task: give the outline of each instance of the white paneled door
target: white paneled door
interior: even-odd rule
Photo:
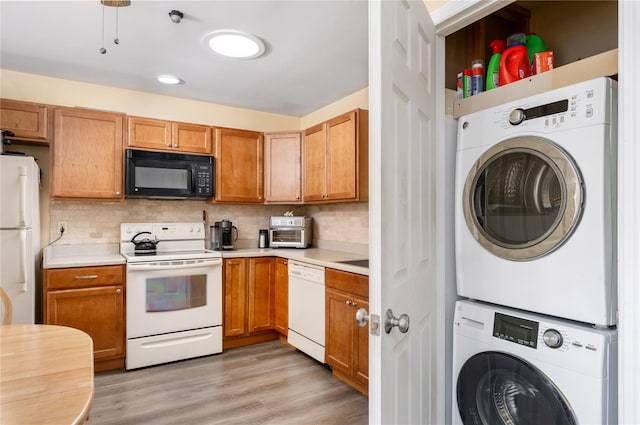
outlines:
[[[436,173],[437,143],[436,138],[435,29],[423,1],[369,1],[370,55],[369,95],[370,111],[370,313],[381,316],[381,336],[370,336],[370,422],[389,424],[423,424],[436,423],[436,232]],[[387,334],[384,327],[386,311],[391,309],[395,317],[405,314],[409,316],[409,330],[403,334],[396,326]]]

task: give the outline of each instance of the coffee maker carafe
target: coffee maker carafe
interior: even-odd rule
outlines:
[[[236,226],[233,226],[231,221],[227,220],[222,220],[213,224],[215,225],[210,227],[211,237],[211,249],[216,250],[234,250],[234,243],[238,237],[238,230]]]

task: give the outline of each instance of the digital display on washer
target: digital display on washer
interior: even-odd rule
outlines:
[[[505,340],[529,347],[533,348],[537,348],[538,327],[538,322],[528,320],[516,317],[506,315],[496,312],[494,317],[493,336],[497,338]]]
[[[559,101],[523,110],[527,120],[554,114],[568,111],[568,99]]]

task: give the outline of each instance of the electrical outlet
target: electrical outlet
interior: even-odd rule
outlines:
[[[66,221],[58,221],[57,225],[58,233],[61,234],[64,232],[68,232],[68,226]]]

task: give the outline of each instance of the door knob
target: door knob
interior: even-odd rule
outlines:
[[[361,308],[357,310],[356,315],[356,322],[359,327],[365,327],[369,321],[369,315],[366,309],[362,308]]]
[[[399,318],[395,318],[391,309],[386,310],[386,315],[384,325],[385,331],[388,335],[394,326],[397,326],[400,332],[404,333],[408,332],[410,324],[409,316],[406,314],[402,314]]]

